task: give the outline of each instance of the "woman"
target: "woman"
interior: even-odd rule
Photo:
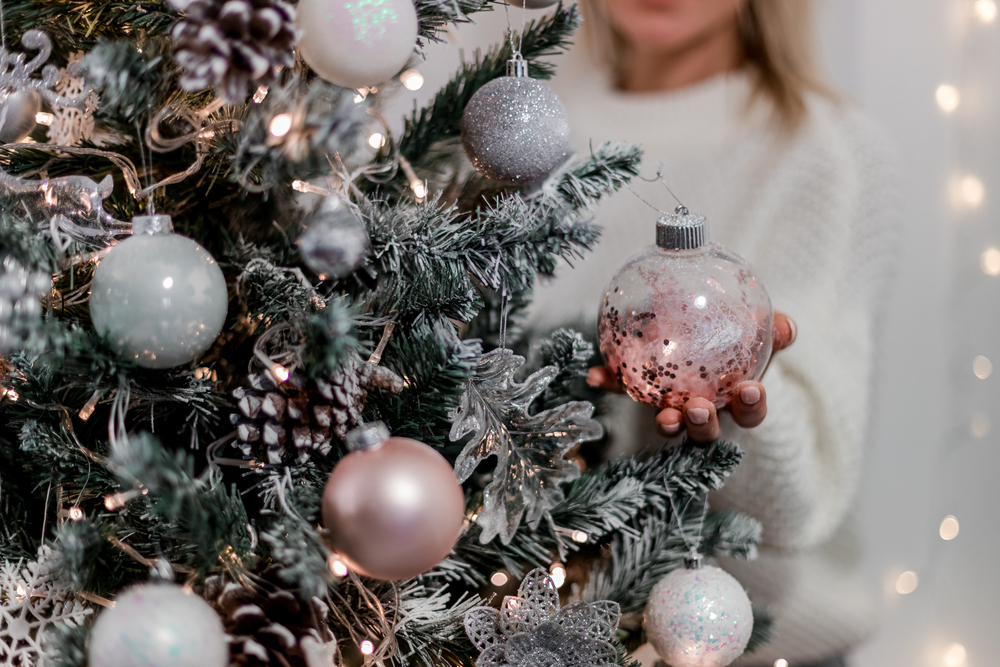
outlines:
[[[738,442],[747,454],[738,470],[711,500],[714,509],[733,508],[758,518],[765,527],[760,555],[756,562],[726,561],[721,564],[741,580],[753,600],[767,604],[776,620],[776,640],[739,664],[843,665],[842,657],[870,634],[875,621],[869,592],[859,585],[847,520],[860,476],[870,404],[870,383],[876,324],[892,255],[894,221],[888,187],[886,152],[862,115],[827,92],[813,71],[807,0],[583,0],[589,40],[569,55],[553,85],[567,106],[578,151],[608,139],[642,144],[650,176],[661,159],[664,179],[686,207],[709,218],[711,238],[749,259],[768,289],[776,308],[793,316],[800,335],[795,345],[775,356],[761,384],[746,383],[731,409],[718,415],[710,403],[691,401],[683,414],[671,409],[658,414],[618,396],[609,428],[617,451],[631,451],[663,440],[656,434],[673,435],[685,427],[691,437],[705,442],[719,436]],[[573,269],[572,277],[537,286],[534,322],[542,327],[594,315],[607,281],[628,256],[654,241],[655,213],[636,194],[664,211],[675,204],[661,184],[639,182],[603,206],[598,215],[606,233],[593,254]],[[782,319],[775,332],[781,346],[795,338],[796,325]],[[607,371],[594,369],[591,383],[609,387]]]

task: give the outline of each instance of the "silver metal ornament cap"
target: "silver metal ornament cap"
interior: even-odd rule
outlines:
[[[390,432],[383,422],[379,421],[361,425],[348,432],[345,438],[348,449],[352,452],[368,450],[388,440],[391,436]]]
[[[696,552],[693,552],[684,558],[684,569],[693,570],[701,569],[703,566],[703,559],[702,555]]]
[[[132,221],[132,229],[133,235],[158,235],[171,234],[174,230],[171,217],[165,214],[154,214],[156,215],[135,216]]]
[[[523,58],[520,53],[516,53],[513,58],[507,61],[507,76],[512,77],[528,77],[528,61]]]
[[[672,214],[665,215],[658,220],[656,232],[656,244],[659,248],[674,250],[684,250],[700,248],[709,242],[707,219],[703,215],[691,214],[685,206],[678,206]]]

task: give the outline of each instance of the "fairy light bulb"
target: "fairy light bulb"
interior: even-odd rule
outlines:
[[[961,209],[976,209],[983,203],[985,196],[985,188],[981,180],[974,175],[964,175],[953,180],[951,187],[951,198],[955,207]]]
[[[561,588],[566,581],[567,573],[566,568],[560,563],[554,563],[550,568],[550,575],[556,588]]]
[[[993,370],[991,360],[981,354],[974,359],[973,366],[973,371],[977,378],[986,380],[991,375]]]
[[[328,564],[331,571],[335,576],[342,578],[346,576],[349,572],[348,567],[340,557],[336,555],[331,555],[328,560]]]
[[[365,640],[361,642],[359,647],[361,652],[365,655],[370,655],[374,653],[374,647],[373,643],[369,640]]]
[[[417,69],[409,69],[400,74],[399,78],[403,85],[410,91],[417,91],[424,85],[424,77]]]
[[[913,593],[917,588],[919,583],[919,579],[916,573],[912,571],[906,571],[898,576],[895,583],[895,588],[896,592],[902,595],[907,595]]]
[[[964,646],[959,643],[951,643],[946,649],[943,656],[943,662],[948,667],[960,667],[966,663],[967,656],[967,652]]]
[[[68,514],[70,519],[75,521],[79,521],[84,518],[84,514],[81,508],[75,506],[70,508]]]
[[[269,131],[272,136],[277,137],[283,137],[288,134],[292,126],[292,117],[290,113],[283,113],[275,116],[271,121],[269,125]]]
[[[385,136],[380,133],[376,132],[369,136],[368,140],[368,144],[374,149],[378,149],[382,148],[386,144],[386,140]]]
[[[974,11],[978,19],[984,23],[992,23],[995,19],[997,15],[997,6],[994,0],[976,0],[974,7]]]
[[[952,113],[959,105],[961,98],[959,91],[955,86],[948,84],[942,84],[936,89],[935,98],[940,108],[946,113]]]
[[[501,571],[496,571],[498,572],[494,572],[490,579],[491,584],[497,587],[503,586],[508,582],[508,578],[507,574]]]
[[[586,543],[589,539],[589,535],[583,531],[577,530],[572,533],[571,537],[574,541],[578,543]]]
[[[980,258],[980,265],[982,270],[986,275],[995,276],[1000,275],[1000,250],[994,247],[990,247],[983,252]]]
[[[958,536],[960,527],[957,518],[952,515],[947,515],[942,521],[939,528],[939,534],[942,539],[946,541],[950,541],[954,539]]]

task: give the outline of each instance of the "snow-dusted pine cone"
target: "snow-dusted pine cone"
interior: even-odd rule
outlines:
[[[315,596],[307,603],[281,587],[272,572],[265,572],[259,577],[254,577],[251,588],[213,576],[206,578],[203,595],[219,614],[230,639],[230,666],[253,667],[264,665],[303,667],[317,663],[309,660],[309,656],[333,650],[335,638],[325,622],[330,610],[325,603]]]
[[[342,440],[349,430],[360,423],[361,413],[369,390],[374,387],[398,393],[403,387],[402,379],[387,368],[352,357],[339,372],[327,380],[308,380],[303,373],[297,371],[285,382],[279,385],[267,372],[249,375],[250,388],[239,387],[233,393],[240,413],[231,415],[232,424],[236,425],[240,449],[248,459],[260,454],[266,463],[276,463],[307,460],[312,450],[324,455],[331,449],[333,436]]]
[[[218,96],[231,104],[241,102],[246,98],[250,84],[266,84],[272,82],[277,66],[289,67],[294,64],[294,45],[297,37],[293,6],[279,0],[170,0],[170,4],[186,15],[172,27],[175,60],[187,70],[179,82],[183,89],[194,92],[214,85]]]

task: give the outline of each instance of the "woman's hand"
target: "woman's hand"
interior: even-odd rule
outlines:
[[[717,410],[710,400],[698,397],[689,400],[681,410],[670,408],[660,411],[656,416],[657,430],[664,436],[674,436],[683,428],[687,428],[689,438],[699,443],[707,443],[719,438],[721,433]],[[759,381],[747,381],[739,384],[728,409],[731,411],[734,421],[743,428],[757,427],[767,415],[766,392]],[[775,313],[773,332],[773,354],[786,348],[794,342],[797,334],[797,328],[793,320],[780,313]],[[587,381],[592,386],[611,392],[622,393],[622,388],[614,374],[604,367],[595,367],[590,369]]]

